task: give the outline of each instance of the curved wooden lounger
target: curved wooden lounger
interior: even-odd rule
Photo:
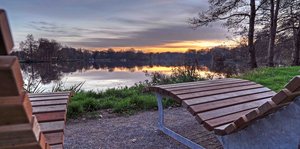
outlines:
[[[204,126],[207,130],[212,131],[217,135],[226,135],[234,133],[242,129],[251,124],[254,120],[262,118],[269,114],[273,113],[282,107],[286,106],[300,94],[300,78],[298,75],[288,83],[283,90],[276,94],[276,93],[268,88],[256,83],[246,80],[229,78],[225,79],[193,82],[154,86],[149,88],[149,90],[163,96],[167,96],[176,101],[186,108],[195,117],[198,122]]]

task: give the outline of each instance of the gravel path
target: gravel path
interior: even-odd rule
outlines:
[[[118,149],[122,148],[143,149],[141,148],[150,149],[162,148],[165,149],[185,149],[185,146],[176,141],[157,130],[157,111],[146,111],[128,117],[122,116],[109,118],[104,116],[103,118],[97,119],[70,121],[67,124],[65,134],[65,148],[70,149],[80,148],[85,149]],[[196,121],[192,115],[182,108],[173,108],[165,110],[166,125],[177,132],[197,142],[207,148],[221,148],[220,144],[212,133],[208,132],[200,125]]]

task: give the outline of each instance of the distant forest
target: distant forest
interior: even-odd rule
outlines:
[[[182,60],[188,58],[197,58],[202,61],[207,61],[211,59],[211,55],[210,52],[206,51],[189,50],[185,53],[173,52],[151,53],[144,53],[143,51],[132,49],[117,51],[110,49],[98,51],[91,51],[86,49],[69,47],[67,46],[62,46],[62,44],[54,40],[50,40],[45,38],[41,38],[37,40],[34,39],[33,35],[28,35],[26,40],[21,42],[19,47],[20,49],[13,51],[12,55],[18,56],[21,62],[51,62],[74,61],[91,61],[89,62],[98,61],[149,61],[172,60]]]
[[[156,63],[170,62],[184,65],[200,63],[204,61],[208,61],[214,65],[220,65],[218,66],[226,65],[239,64],[246,68],[249,61],[249,56],[247,52],[247,44],[241,44],[235,48],[221,47],[216,47],[209,49],[202,50],[190,49],[183,53],[178,52],[144,53],[143,51],[132,49],[117,51],[111,49],[95,51],[91,51],[86,49],[64,46],[60,43],[54,40],[43,38],[36,40],[34,39],[33,35],[27,35],[26,40],[21,42],[18,50],[16,50],[11,54],[18,57],[21,62],[29,63],[46,62],[69,62],[82,61],[91,63],[98,62],[118,62],[141,61],[149,61],[155,64]],[[274,53],[275,61],[277,65],[289,65],[293,62],[291,58],[293,51],[293,39],[285,37],[278,41]],[[257,56],[257,60],[260,65],[267,65],[268,53],[266,48],[268,45],[268,39],[263,33],[260,37],[258,34],[255,44]]]

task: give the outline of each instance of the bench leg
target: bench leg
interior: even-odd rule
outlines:
[[[162,101],[162,96],[160,94],[156,93],[157,100],[158,106],[159,117],[158,122],[158,126],[159,130],[160,130],[167,135],[174,139],[190,148],[195,149],[205,149],[202,146],[188,139],[173,131],[166,127],[165,128],[164,121],[164,113]]]

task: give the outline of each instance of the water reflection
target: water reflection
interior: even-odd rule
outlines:
[[[40,81],[43,88],[49,91],[56,82],[63,81],[67,87],[68,86],[81,82],[85,82],[82,88],[85,90],[104,90],[108,88],[134,85],[135,83],[149,79],[149,77],[145,76],[145,72],[149,73],[158,71],[165,74],[170,74],[175,67],[184,67],[183,64],[168,62],[152,63],[141,61],[131,61],[129,62],[95,62],[91,63],[83,62],[76,62],[54,63],[22,63],[21,66],[25,83],[29,80],[35,80],[36,82]],[[204,61],[200,63],[202,65],[197,64],[197,69],[201,72],[203,76],[218,73],[216,74],[221,74],[227,77],[237,73],[237,69],[234,64],[233,67],[226,67],[223,65],[220,67],[213,66],[210,62]]]

